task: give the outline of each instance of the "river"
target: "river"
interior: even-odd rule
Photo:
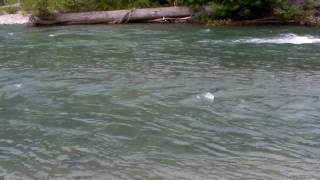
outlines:
[[[32,28],[17,26],[0,26],[0,178],[11,179],[188,179],[193,180],[220,179],[320,179],[320,29],[290,26],[228,27],[211,27],[188,25],[130,25],[67,26]]]

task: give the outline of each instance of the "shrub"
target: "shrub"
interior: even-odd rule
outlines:
[[[282,17],[289,18],[300,13],[302,8],[291,6],[289,0],[24,0],[23,9],[39,16],[50,16],[53,11],[68,12],[90,11],[101,10],[127,9],[132,8],[151,7],[173,5],[185,5],[197,7],[198,6],[209,5],[213,5],[215,10],[213,14],[207,18],[224,19],[233,19],[237,20],[242,19],[252,19],[274,14],[278,15]],[[309,0],[310,2],[314,2],[316,0]]]
[[[219,0],[215,1],[215,9],[216,11],[214,15],[217,18],[223,18],[242,19],[248,19],[260,17],[264,16],[272,11],[273,1],[274,0]]]
[[[6,12],[9,14],[13,14],[17,13],[18,9],[18,7],[10,6],[6,8]]]
[[[42,17],[47,17],[51,16],[54,12],[55,11],[60,9],[62,1],[48,0],[24,0],[22,4],[22,7],[24,11],[32,13],[34,15]]]
[[[0,14],[14,14],[19,10],[19,6],[15,5],[9,5],[7,6],[3,6],[1,7],[0,5]]]
[[[52,0],[23,0],[23,9],[34,14],[44,16],[42,15],[47,15],[54,10],[62,12],[76,12],[87,11],[104,10],[125,9],[129,8],[152,7],[169,4],[170,0],[113,0],[58,0],[60,1]]]
[[[288,6],[282,6],[284,7],[275,8],[274,10],[274,14],[279,16],[285,19],[290,19],[297,16],[302,15],[303,11],[303,9],[298,7]]]

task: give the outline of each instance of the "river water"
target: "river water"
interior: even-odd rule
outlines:
[[[189,179],[320,179],[320,29],[300,27],[248,27],[220,28],[186,25],[132,25],[98,26],[80,26],[29,28],[17,26],[0,26],[0,178],[11,179]]]

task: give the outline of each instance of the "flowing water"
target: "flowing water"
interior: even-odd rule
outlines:
[[[187,25],[135,25],[101,26],[80,26],[29,28],[17,26],[0,26],[0,178],[11,179],[186,179],[194,180],[211,179],[320,179],[320,29],[297,27],[257,27],[215,28]]]

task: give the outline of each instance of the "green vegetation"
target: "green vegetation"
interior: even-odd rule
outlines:
[[[16,13],[19,9],[19,6],[17,5],[15,0],[11,0],[3,1],[5,0],[0,0],[0,5],[6,5],[4,6],[0,6],[0,14],[12,14]]]
[[[280,0],[282,1],[278,1],[278,7],[277,5],[274,9],[274,14],[278,15],[286,19],[289,19],[293,17],[301,15],[303,12],[303,8],[299,7],[293,6],[290,5],[288,0]]]
[[[17,3],[17,1],[15,0],[0,0],[0,6],[3,5],[11,5]]]
[[[214,19],[228,19],[230,18],[235,20],[250,19],[254,19],[269,16],[278,16],[284,18],[292,18],[301,15],[304,9],[302,7],[298,7],[291,5],[290,0],[218,0],[214,1],[215,13],[213,16]],[[307,0],[309,5],[310,2],[315,0]]]
[[[90,11],[103,10],[126,9],[138,8],[153,7],[179,5],[184,5],[196,7],[203,6],[213,6],[215,10],[214,14],[205,17],[201,16],[202,21],[210,19],[213,24],[223,22],[225,21],[229,23],[229,19],[235,20],[254,19],[270,16],[276,16],[288,19],[301,15],[306,10],[302,8],[293,6],[289,2],[293,0],[23,0],[22,7],[25,11],[32,13],[39,16],[49,16],[56,12],[73,12]],[[309,13],[312,10],[315,0],[304,0],[309,2],[307,7]],[[15,3],[15,0],[7,0],[8,3]],[[222,21],[212,21],[212,19],[219,20],[224,20]]]
[[[58,0],[60,1],[52,0],[25,0],[23,4],[23,8],[28,11],[36,13],[40,13],[45,10],[48,11],[72,12],[88,11],[105,10],[126,9],[130,8],[153,7],[164,6],[169,5],[170,1],[166,1],[162,2],[158,0]]]

